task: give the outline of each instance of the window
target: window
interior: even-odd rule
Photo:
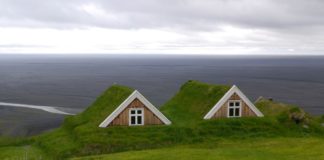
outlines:
[[[132,108],[134,109],[130,109],[129,112],[129,125],[133,126],[134,125],[144,125],[144,119],[143,108]]]
[[[239,100],[232,100],[234,101],[229,101],[228,104],[228,117],[241,117],[241,101]]]

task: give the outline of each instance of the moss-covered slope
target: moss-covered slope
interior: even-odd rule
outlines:
[[[101,96],[97,98],[95,102],[84,111],[76,116],[72,116],[66,119],[64,123],[64,125],[74,126],[83,125],[92,125],[97,127],[100,123],[118,107],[134,90],[134,89],[125,86],[117,85],[113,85],[105,91]]]
[[[164,105],[161,107],[161,111],[166,114],[167,117],[176,125],[192,125],[203,120],[203,118],[208,112],[222,97],[230,88],[230,86],[220,85],[213,85],[196,81],[189,81],[183,85],[175,96]]]

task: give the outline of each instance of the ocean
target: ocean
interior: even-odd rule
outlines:
[[[186,55],[11,55],[0,55],[0,102],[48,106],[55,106],[64,111],[76,113],[80,112],[92,103],[106,88],[115,83],[129,86],[138,90],[148,98],[155,106],[160,106],[175,94],[182,84],[189,80],[198,80],[204,82],[218,84],[237,85],[253,101],[260,96],[270,97],[277,101],[298,105],[312,114],[317,115],[324,114],[324,56],[208,56]],[[31,135],[60,126],[64,116],[39,110],[6,106],[0,106],[0,134],[15,135]]]

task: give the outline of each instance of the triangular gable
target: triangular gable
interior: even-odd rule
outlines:
[[[212,118],[215,113],[221,108],[234,93],[236,93],[247,105],[258,117],[263,117],[264,115],[260,112],[258,108],[256,108],[254,104],[248,99],[236,85],[233,85],[231,89],[223,96],[209,112],[205,115],[204,119],[208,119]]]
[[[142,102],[150,111],[160,119],[163,123],[167,125],[171,124],[171,122],[152,104],[140,93],[136,90],[131,94],[131,95],[114,110],[99,126],[100,127],[104,128],[108,126],[120,113],[126,109],[129,104],[133,102],[136,98]]]

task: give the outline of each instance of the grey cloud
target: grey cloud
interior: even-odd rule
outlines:
[[[123,0],[57,0],[53,1],[35,0],[23,1],[25,0],[0,0],[0,25],[5,26],[13,26],[54,27],[66,27],[70,28],[77,27],[87,27],[122,28],[182,28],[200,30],[210,30],[217,29],[219,25],[225,24],[252,27],[273,28],[275,29],[295,27],[314,26],[324,26],[324,20],[321,15],[324,15],[324,1],[318,0],[217,0],[148,0],[133,0],[129,1]],[[88,4],[93,4],[107,13],[108,16],[113,16],[113,19],[92,15],[79,8]]]
[[[324,1],[322,0],[46,0],[0,0],[0,27],[33,27],[67,29],[95,27],[121,29],[160,29],[171,30],[184,35],[188,38],[176,44],[166,42],[162,47],[167,48],[194,47],[225,47],[230,46],[249,47],[274,48],[284,49],[295,48],[303,50],[315,50],[320,51],[324,50],[324,31]],[[223,25],[227,25],[254,30],[261,30],[265,32],[250,35],[243,40],[229,39],[217,43],[208,41],[198,35],[202,32],[209,33],[212,31],[221,31]],[[93,10],[95,6],[99,10]]]

